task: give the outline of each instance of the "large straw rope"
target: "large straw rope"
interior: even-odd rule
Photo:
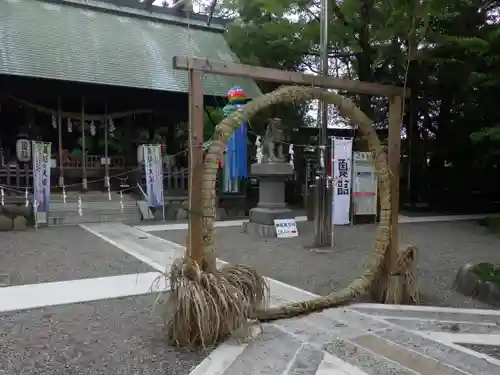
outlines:
[[[369,292],[377,283],[383,275],[390,275],[385,295],[386,303],[401,303],[403,297],[399,291],[406,290],[402,284],[404,278],[399,277],[400,272],[396,270],[384,270],[384,260],[386,256],[392,256],[390,243],[391,209],[390,174],[386,154],[372,125],[372,121],[350,100],[335,93],[312,87],[286,86],[254,99],[223,120],[216,126],[212,142],[205,157],[203,189],[204,241],[204,269],[209,272],[217,272],[215,264],[216,260],[213,235],[215,212],[215,201],[216,193],[215,189],[218,165],[227,141],[242,122],[250,120],[256,113],[272,105],[286,103],[306,102],[311,100],[318,99],[337,106],[341,115],[356,124],[366,139],[370,150],[373,154],[380,194],[380,220],[374,246],[373,255],[370,263],[363,274],[344,289],[334,293],[308,301],[293,303],[257,312],[257,318],[264,321],[295,316],[347,303],[361,294]],[[409,263],[404,260],[398,259],[398,265]],[[408,254],[403,252],[403,257]]]

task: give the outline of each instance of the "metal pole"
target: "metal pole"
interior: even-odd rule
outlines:
[[[87,182],[86,159],[86,146],[85,123],[85,99],[83,95],[82,94],[81,105],[81,127],[82,141],[81,146],[82,150],[81,154],[82,162],[82,188],[83,190],[87,190]]]
[[[105,164],[105,172],[104,185],[106,189],[110,186],[109,175],[109,170],[108,149],[108,113],[107,102],[106,100],[105,106],[105,110],[104,129],[105,153],[105,158],[104,156]]]
[[[330,246],[334,248],[335,242],[335,238],[334,231],[335,233],[334,213],[334,209],[335,201],[334,203],[335,193],[335,178],[334,180],[335,172],[335,161],[334,156],[335,151],[334,147],[335,141],[335,137],[331,137],[331,151],[330,155],[331,171],[331,200],[330,209],[331,213],[330,220],[331,229],[330,240]]]
[[[58,132],[58,141],[59,163],[59,187],[63,187],[64,185],[64,172],[63,159],[62,136],[62,128],[61,105],[61,99],[59,94],[58,97],[57,102]]]
[[[328,106],[324,101],[320,101],[318,109],[318,120],[320,121],[318,142],[319,142],[318,152],[319,166],[316,177],[316,191],[315,198],[317,201],[315,206],[320,211],[315,214],[315,224],[314,247],[327,246],[329,241],[328,231],[330,224],[327,219],[327,190],[326,155],[327,141],[328,119]],[[320,32],[321,60],[321,73],[323,77],[327,77],[329,72],[328,51],[328,0],[321,0]]]

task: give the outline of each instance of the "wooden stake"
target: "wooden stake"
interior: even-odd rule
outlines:
[[[82,174],[82,190],[87,190],[87,181],[86,158],[87,155],[86,150],[86,144],[85,121],[85,98],[82,94],[81,103],[81,131],[82,137],[81,146],[82,152],[81,151]]]
[[[398,250],[399,242],[398,220],[399,216],[399,188],[401,135],[402,129],[402,106],[403,98],[400,96],[389,97],[389,123],[388,146],[388,162],[391,175],[391,183],[390,187],[391,191],[391,251],[392,256],[386,259],[387,270],[392,270],[395,264]]]
[[[203,203],[202,194],[203,172],[203,143],[204,123],[203,86],[202,73],[191,68],[189,71],[189,188],[188,192],[189,196],[189,224],[188,247],[191,259],[201,267],[203,258]]]
[[[62,133],[62,128],[61,105],[61,99],[60,95],[58,95],[57,102],[57,116],[58,138],[58,145],[59,167],[59,174],[58,183],[59,187],[63,187],[64,185],[64,163],[63,156]]]

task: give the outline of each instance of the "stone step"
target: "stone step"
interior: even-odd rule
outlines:
[[[101,203],[104,202],[120,202],[120,197],[116,195],[112,195],[111,200],[106,196],[105,198],[101,199],[93,199],[89,197],[81,196],[82,201],[85,202]],[[76,203],[78,200],[78,196],[76,197],[67,197],[66,202],[69,203]],[[54,203],[63,204],[64,204],[64,200],[60,199],[54,199],[51,197],[50,201]],[[132,198],[126,199],[125,200],[125,196],[122,201],[125,202],[135,202],[138,200],[136,199],[130,199]]]
[[[82,201],[82,209],[93,209],[116,210],[120,210],[121,206],[119,202],[88,202]],[[56,203],[50,202],[50,211],[72,211],[77,210],[78,206],[77,202],[69,202],[65,204],[63,203]],[[132,207],[136,208],[137,206],[136,202],[123,202],[124,208],[132,208]]]
[[[125,214],[115,215],[111,214],[105,215],[94,215],[92,214],[80,216],[56,217],[49,217],[48,222],[48,226],[55,226],[74,225],[88,223],[98,223],[115,222],[136,221],[140,221],[140,216],[137,212],[133,214]]]
[[[139,216],[140,213],[137,207],[124,207],[123,212],[119,209],[87,209],[83,208],[82,212],[84,216],[88,215],[97,216],[117,216],[124,215],[135,214]],[[48,214],[49,218],[67,218],[71,217],[80,216],[76,208],[72,210],[63,210],[65,211],[57,210],[50,210]]]

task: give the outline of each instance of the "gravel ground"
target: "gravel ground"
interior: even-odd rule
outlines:
[[[154,271],[152,268],[81,228],[76,226],[49,228],[19,232],[0,232],[0,274],[7,273],[10,277],[10,285],[20,285],[98,277],[149,272]]]
[[[193,352],[186,350],[176,350],[169,346],[162,337],[163,326],[158,311],[154,315],[151,309],[155,296],[149,295],[37,309],[0,315],[0,375],[24,374],[41,375],[123,375],[127,374],[148,375],[187,375],[208,353]]]
[[[298,223],[300,238],[284,239],[265,239],[241,232],[241,228],[217,228],[215,238],[219,258],[232,263],[244,263],[255,267],[262,274],[318,294],[325,294],[346,286],[362,272],[364,263],[370,254],[376,229],[375,225],[340,226],[336,228],[336,248],[330,251],[309,249],[313,232],[311,223]],[[419,250],[418,264],[423,304],[469,308],[492,308],[484,303],[470,299],[452,291],[451,286],[459,267],[467,261],[486,261],[500,264],[500,237],[490,233],[475,222],[462,222],[421,223],[400,224],[401,243],[411,243],[417,246]],[[165,232],[155,232],[153,234],[184,245],[187,232],[177,230]]]

